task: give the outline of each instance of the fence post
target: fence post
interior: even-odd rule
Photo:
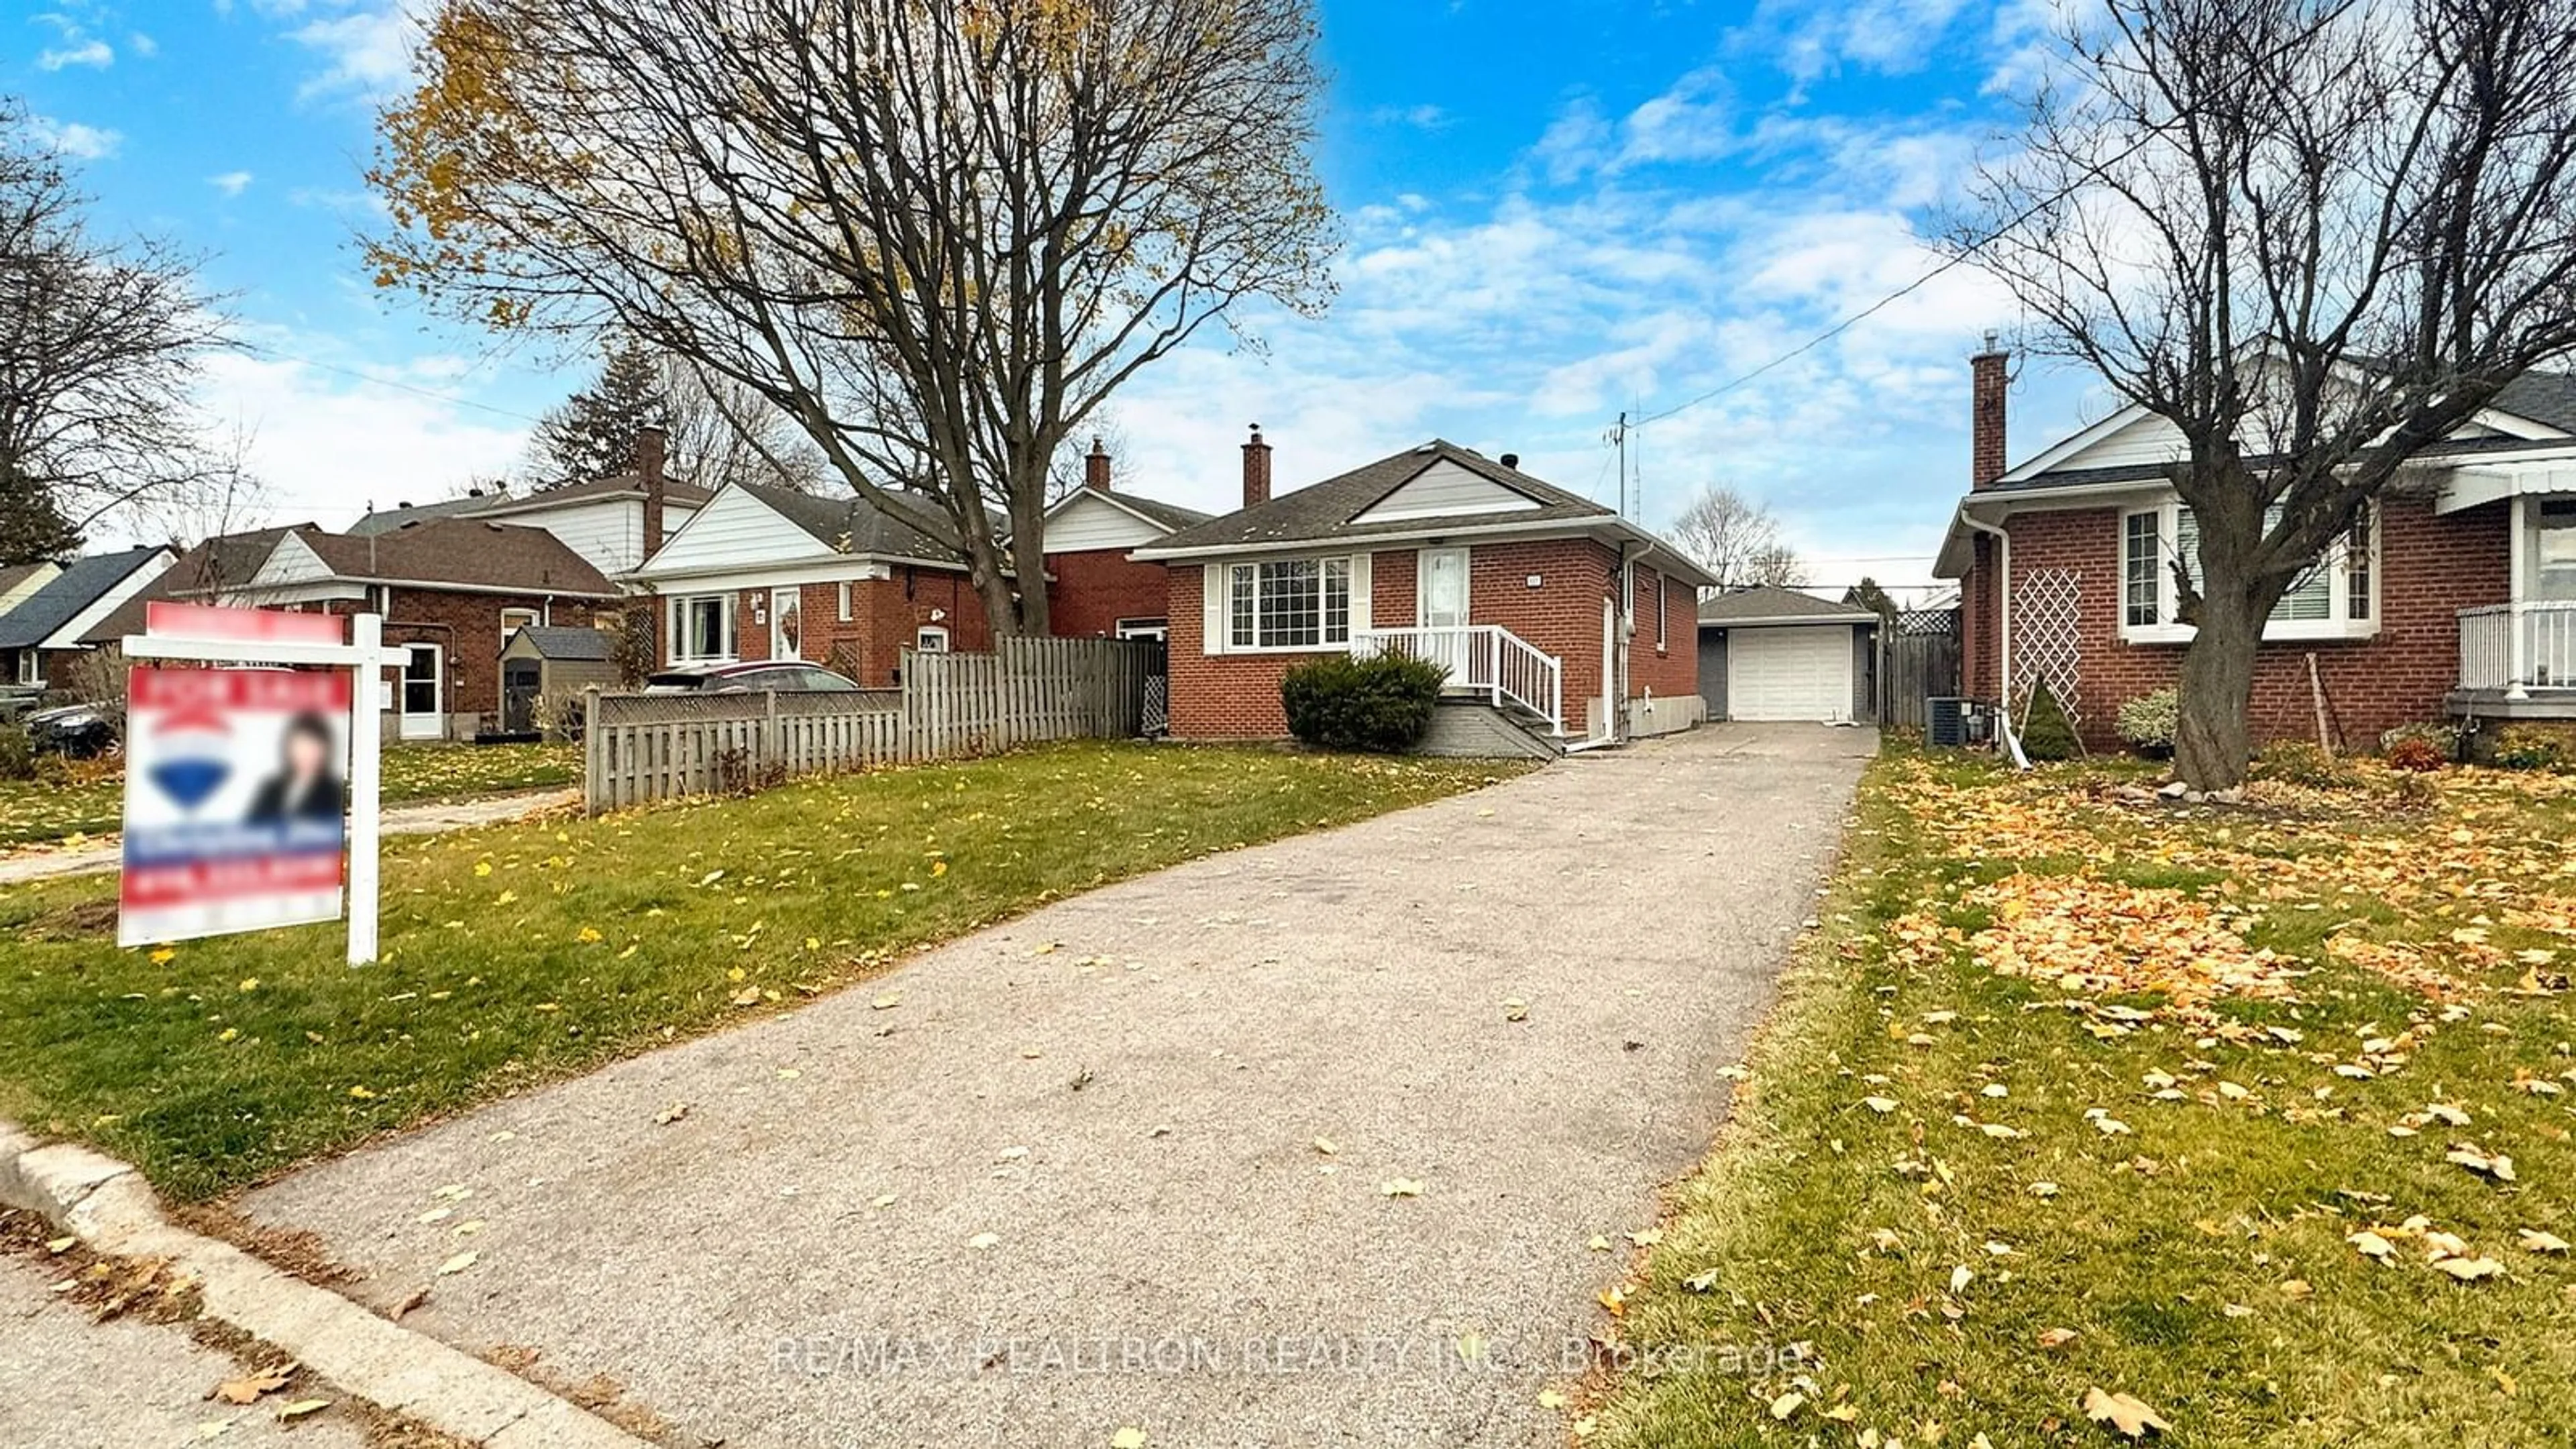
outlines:
[[[600,717],[601,688],[596,682],[584,687],[584,765],[583,788],[585,815],[594,816],[600,813],[605,771],[603,729]]]
[[[776,688],[764,689],[764,712],[761,735],[755,754],[754,780],[764,776],[771,766],[784,772],[785,766]]]

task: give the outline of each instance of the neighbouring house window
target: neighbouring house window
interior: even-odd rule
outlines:
[[[1657,586],[1657,616],[1656,647],[1660,653],[1668,649],[1668,601],[1666,579],[1659,571],[1656,576]]]
[[[2524,590],[2527,598],[2553,600],[2576,599],[2576,499],[2539,499],[2529,504],[2532,539],[2531,575]]]
[[[944,626],[926,625],[917,629],[915,647],[919,652],[948,652],[950,645],[950,633]]]
[[[526,608],[503,608],[499,613],[502,641],[505,646],[514,632],[523,627],[533,627],[540,622],[539,611]]]
[[[32,648],[20,650],[17,655],[17,682],[23,685],[36,685],[42,682],[38,651]]]
[[[732,659],[736,653],[734,596],[728,593],[677,597],[673,602],[673,628],[672,657],[676,660]]]
[[[2175,578],[2176,567],[2198,587],[2199,541],[2196,520],[2188,506],[2171,503],[2157,508],[2128,511],[2122,517],[2123,632],[2156,643],[2188,639],[2191,627],[2179,621],[2180,597]],[[2369,633],[2375,615],[2376,577],[2373,515],[2366,510],[2351,529],[2286,589],[2267,620],[2266,637],[2290,638]],[[2278,525],[2282,511],[2277,504],[2266,513],[2265,529]]]
[[[852,599],[853,587],[851,582],[845,580],[837,584],[837,617],[840,622],[849,622],[852,617]]]
[[[1350,560],[1344,557],[1231,565],[1229,576],[1229,647],[1240,649],[1310,649],[1346,644],[1350,636]]]

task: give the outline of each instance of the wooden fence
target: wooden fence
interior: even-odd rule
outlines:
[[[681,796],[749,791],[795,776],[987,753],[1030,743],[1081,737],[1126,738],[1141,733],[1150,650],[1143,642],[1006,637],[991,654],[905,652],[900,689],[862,692],[633,695],[592,695],[585,739],[585,801],[591,814]]]
[[[1881,724],[1920,731],[1926,727],[1926,699],[1959,694],[1961,682],[1961,658],[1958,608],[1901,611],[1890,629],[1883,631],[1883,669]]]

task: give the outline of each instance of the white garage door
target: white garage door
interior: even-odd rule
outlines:
[[[1727,710],[1732,719],[1751,721],[1834,720],[1849,718],[1852,696],[1852,632],[1846,626],[1733,628],[1727,638]]]

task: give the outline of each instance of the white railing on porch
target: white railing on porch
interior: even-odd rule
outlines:
[[[1498,708],[1509,702],[1544,718],[1552,734],[1563,735],[1562,662],[1547,654],[1500,625],[1388,628],[1359,631],[1352,639],[1352,653],[1363,657],[1394,652],[1440,664],[1449,669],[1449,688],[1486,696]]]
[[[2464,690],[2576,689],[2576,599],[2519,602],[2462,610],[2458,615],[2460,656],[2459,685]]]

